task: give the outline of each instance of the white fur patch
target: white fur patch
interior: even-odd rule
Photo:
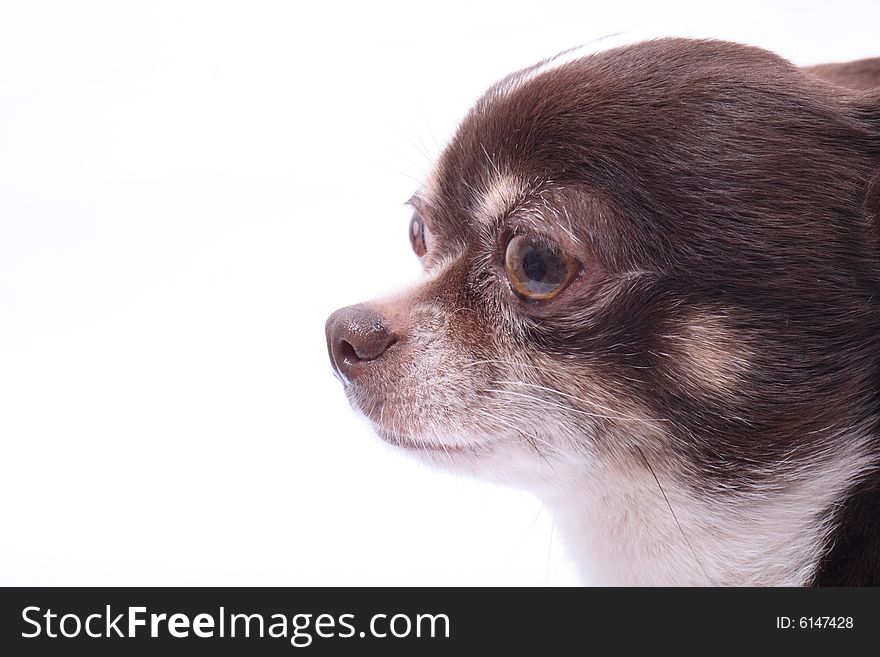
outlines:
[[[547,500],[557,511],[558,524],[588,583],[598,585],[772,586],[800,586],[809,583],[826,548],[832,527],[830,513],[872,461],[864,439],[855,434],[828,441],[835,446],[817,461],[801,464],[799,473],[768,472],[766,487],[746,493],[695,494],[656,470],[663,491],[649,471],[622,472],[618,469],[597,469],[598,479],[576,489],[552,491]]]

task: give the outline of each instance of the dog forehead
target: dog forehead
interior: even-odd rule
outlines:
[[[683,75],[715,57],[743,57],[733,44],[704,43],[678,39],[664,39],[592,54],[581,47],[509,75],[488,89],[467,114],[420,191],[429,205],[439,205],[446,200],[460,209],[496,204],[499,197],[515,197],[518,191],[537,180],[575,175],[591,162],[598,168],[613,166],[614,156],[631,145],[646,141],[644,135],[664,130],[663,120],[675,112],[682,94],[688,95]],[[701,74],[703,81],[711,75],[711,68]],[[696,109],[691,101],[689,111]]]
[[[570,156],[578,145],[596,148],[619,146],[621,140],[631,142],[642,134],[663,129],[668,120],[681,120],[693,112],[722,112],[728,108],[718,102],[735,100],[741,87],[757,90],[763,75],[773,76],[791,65],[772,53],[739,44],[716,41],[666,38],[637,43],[597,52],[576,48],[512,74],[490,87],[467,114],[441,160],[450,174],[494,170],[504,164],[554,162],[560,153]]]
[[[521,209],[525,201],[531,201],[530,218],[544,224],[553,223],[565,233],[572,233],[571,223],[564,210],[547,191],[590,181],[590,169],[610,166],[612,159],[600,151],[614,140],[613,149],[626,150],[618,143],[631,138],[635,130],[624,128],[639,111],[623,103],[621,112],[602,103],[600,85],[593,79],[588,62],[575,59],[530,75],[528,80],[519,80],[515,88],[491,88],[468,113],[417,194],[431,218],[432,230],[463,244],[475,236],[491,234],[501,219]],[[628,136],[616,136],[622,128]]]
[[[817,171],[829,162],[827,150],[815,148],[818,137],[803,128],[817,124],[810,116],[822,112],[821,99],[789,63],[767,51],[723,42],[663,39],[581,57],[524,76],[515,84],[503,81],[488,91],[466,115],[422,189],[431,229],[461,246],[491,234],[505,214],[514,210],[537,189],[580,190],[608,209],[600,219],[604,244],[606,228],[624,240],[622,259],[648,262],[667,261],[672,244],[676,267],[690,267],[690,254],[710,250],[715,256],[724,254],[707,242],[707,235],[722,224],[729,239],[737,241],[744,226],[764,230],[752,219],[786,212],[786,198],[816,196],[815,189],[784,173],[796,165],[779,155],[791,148],[808,148]],[[576,233],[588,238],[595,218],[591,213],[569,213]],[[755,180],[761,181],[767,194],[753,195]],[[566,210],[572,208],[571,199],[557,195]],[[561,207],[545,195],[549,212]],[[735,210],[737,222],[725,220]]]
[[[502,95],[490,90],[472,108],[439,158],[417,195],[444,228],[462,237],[491,228],[501,217],[517,208],[530,194],[549,182],[554,182],[559,172],[570,168],[563,161],[564,154],[553,145],[560,139],[570,143],[579,138],[585,122],[583,114],[578,117],[578,93],[563,83],[560,88],[538,90],[530,83],[523,83],[518,90]]]

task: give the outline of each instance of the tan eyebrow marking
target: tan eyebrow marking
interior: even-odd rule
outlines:
[[[499,173],[491,181],[485,189],[476,191],[474,202],[473,216],[476,223],[485,226],[494,226],[500,218],[515,208],[523,199],[527,190],[527,185],[521,178],[508,174]]]

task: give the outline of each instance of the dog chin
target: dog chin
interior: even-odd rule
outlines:
[[[367,421],[375,433],[386,443],[401,450],[419,457],[430,459],[438,456],[451,458],[484,457],[490,456],[494,451],[494,441],[481,438],[462,436],[454,436],[444,440],[435,435],[424,436],[424,429],[431,427],[409,426],[402,426],[399,419],[396,426],[389,426],[388,418],[383,411],[389,405],[365,394],[354,386],[348,385],[346,391],[351,407]]]
[[[535,458],[534,453],[518,448],[503,437],[475,439],[463,439],[446,442],[439,442],[411,436],[404,436],[371,422],[374,432],[394,450],[439,470],[507,487],[529,490],[539,495],[546,490],[555,489],[558,483],[558,473],[549,461]]]
[[[452,455],[474,453],[474,451],[467,446],[459,444],[446,444],[417,438],[400,434],[373,423],[374,430],[381,439],[388,443],[405,451],[418,453],[422,452],[444,454]]]
[[[492,473],[498,469],[498,459],[505,459],[504,450],[497,450],[501,440],[479,440],[462,438],[458,440],[439,441],[401,433],[388,428],[367,417],[375,434],[393,450],[421,462],[448,472],[473,477],[477,479],[495,481]]]

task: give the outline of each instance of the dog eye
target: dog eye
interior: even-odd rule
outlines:
[[[550,300],[560,293],[573,278],[577,272],[577,263],[551,243],[518,234],[512,238],[508,244],[505,256],[506,273],[515,292],[526,299],[538,301]]]
[[[433,241],[433,236],[423,220],[416,211],[411,218],[409,229],[410,239],[413,250],[418,257],[422,258],[429,250]]]

